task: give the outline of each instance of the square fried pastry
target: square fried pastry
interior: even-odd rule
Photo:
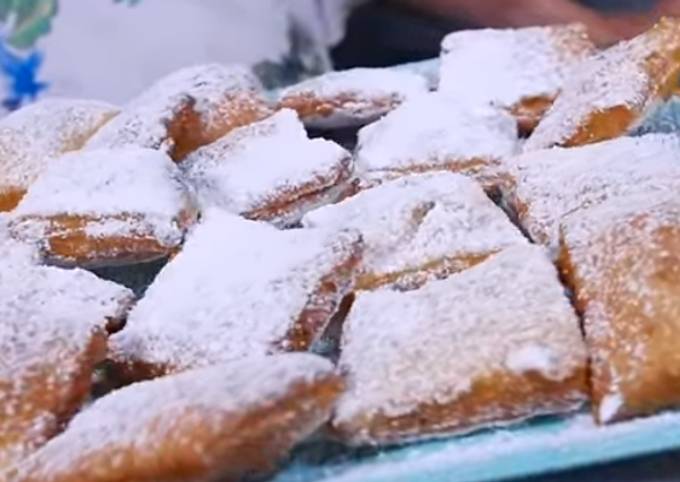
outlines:
[[[332,407],[343,385],[330,362],[311,354],[284,354],[269,358],[255,358],[186,372],[128,386],[99,399],[73,419],[64,433],[52,440],[18,467],[12,475],[12,482],[55,482],[184,481],[205,482],[214,481],[235,482],[271,471],[293,446],[311,434],[329,418]]]
[[[179,178],[179,169],[168,156],[159,151],[137,148],[123,148],[114,150],[85,150],[67,154],[53,161],[33,184],[13,213],[10,228],[16,238],[39,241],[46,258],[55,264],[93,267],[150,261],[169,255],[179,247],[186,229],[195,219],[196,211],[192,201]]]
[[[484,182],[493,179],[494,171],[500,159],[517,153],[519,143],[516,121],[508,112],[488,106],[455,101],[441,93],[431,93],[408,101],[377,122],[363,128],[359,133],[356,155],[357,168],[363,182],[367,185],[411,173],[446,170],[470,175]]]
[[[234,130],[216,142],[201,148],[189,155],[182,165],[187,178],[193,186],[203,207],[217,206],[250,219],[268,221],[281,226],[297,224],[305,212],[320,205],[337,200],[348,187],[353,174],[353,163],[351,154],[333,142],[322,139],[309,139],[302,124],[293,110],[285,109],[262,121]]]
[[[124,287],[99,279],[90,272],[38,266],[20,249],[5,249],[0,245],[0,334],[0,471],[41,445],[62,429],[62,425],[88,397],[94,366],[105,358],[107,331],[119,328],[126,311],[133,300],[133,294]]]
[[[411,72],[379,68],[357,68],[348,70],[327,73],[284,89],[280,94],[279,107],[296,110],[306,126],[314,128],[329,129],[361,126],[376,120],[408,99],[428,91],[427,81],[423,76]]]
[[[210,64],[184,68],[161,79],[126,105],[118,116],[87,143],[86,148],[113,148],[131,146],[160,149],[169,154],[174,160],[181,160],[190,152],[202,145],[212,142],[234,128],[248,124],[269,115],[270,110],[266,103],[261,86],[253,74],[246,67]]]
[[[650,134],[634,138],[625,137],[590,145],[571,148],[556,148],[529,152],[507,161],[507,167],[514,184],[507,199],[519,221],[534,241],[554,247],[558,244],[559,222],[565,215],[599,203],[609,198],[616,198],[636,193],[663,191],[677,191],[680,187],[680,164],[677,159],[680,148],[680,137],[674,134]]]
[[[478,184],[466,177],[451,173],[429,173],[403,177],[364,191],[337,204],[324,207],[307,214],[303,220],[303,226],[342,229],[355,229],[361,232],[365,245],[364,257],[355,288],[362,290],[369,290],[388,285],[404,288],[414,288],[434,278],[442,278],[477,264],[493,254],[509,246],[527,243],[526,239],[501,210],[493,204]]]
[[[118,113],[118,108],[103,102],[84,100],[54,98],[39,101],[10,114],[0,120],[0,211],[10,211],[17,205],[31,184],[45,168],[50,160],[67,152],[80,149],[92,134]]]
[[[332,424],[339,437],[353,444],[388,444],[473,430],[539,415],[573,410],[587,400],[587,356],[576,316],[559,281],[557,272],[542,248],[528,245],[509,248],[472,268],[444,280],[434,281],[414,291],[402,292],[386,289],[358,294],[344,326],[339,366],[347,375],[348,390],[340,398]]]
[[[461,31],[450,34],[443,40],[439,89],[457,98],[473,100],[478,103],[489,103],[506,109],[515,115],[523,133],[528,134],[534,129],[559,92],[571,69],[594,52],[594,46],[588,38],[586,28],[580,24],[563,25],[514,29],[481,29]]]
[[[610,200],[596,207],[570,215],[563,221],[560,265],[564,278],[574,291],[579,311],[583,313],[585,333],[591,359],[591,380],[595,418],[602,424],[680,405],[680,280],[680,203],[675,192],[646,194]]]
[[[593,56],[576,67],[567,78],[560,94],[524,146],[526,151],[557,146],[571,147],[600,141],[624,135],[635,128],[659,103],[670,96],[677,83],[680,70],[680,19],[663,19],[650,30],[633,39],[622,42]]]
[[[126,328],[111,339],[111,355],[118,377],[124,380],[146,378],[170,372],[219,363],[252,355],[262,355],[284,351],[302,351],[307,349],[322,333],[344,297],[353,287],[355,274],[361,258],[362,244],[358,233],[323,230],[299,230],[281,231],[268,224],[246,220],[220,210],[213,209],[205,212],[201,222],[189,236],[182,251],[163,268],[142,299],[131,312]]]

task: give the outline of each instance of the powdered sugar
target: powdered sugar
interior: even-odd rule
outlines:
[[[181,241],[184,232],[176,220],[191,203],[179,177],[179,170],[165,154],[150,149],[123,148],[114,150],[94,150],[71,153],[53,161],[33,185],[12,215],[20,221],[14,230],[29,237],[40,236],[41,230],[36,227],[41,221],[35,218],[55,216],[88,216],[94,218],[91,230],[111,233],[113,227],[119,227],[122,234],[137,230],[151,233],[164,244],[175,245]]]
[[[441,93],[430,93],[408,101],[379,121],[362,129],[359,133],[357,152],[357,163],[361,173],[399,171],[449,170],[477,173],[492,165],[501,157],[511,155],[518,150],[518,138],[516,121],[506,112],[489,107],[472,105],[454,101]]]
[[[650,193],[658,191],[676,191],[680,185],[680,165],[677,160],[680,149],[680,138],[674,134],[650,134],[635,138],[623,138],[576,148],[557,148],[526,153],[508,161],[506,165],[512,171],[516,184],[512,202],[519,213],[520,221],[535,241],[555,245],[558,239],[558,223],[563,216],[574,211],[600,203],[606,199],[627,196],[637,193]]]
[[[29,474],[34,479],[42,479],[82,472],[91,473],[98,468],[90,466],[106,454],[117,455],[126,450],[134,450],[142,458],[160,461],[173,455],[169,447],[180,445],[211,466],[219,464],[212,458],[225,454],[215,453],[215,447],[202,445],[220,435],[234,439],[234,450],[238,450],[237,439],[242,436],[236,422],[260,411],[276,412],[278,405],[291,397],[291,391],[298,386],[311,386],[333,377],[333,367],[328,361],[310,354],[288,354],[266,359],[253,358],[229,364],[195,370],[129,386],[98,400],[74,418],[64,433],[51,441],[22,465],[19,476]],[[301,439],[322,422],[327,413],[314,406],[314,401],[304,400],[310,408],[321,412],[314,419],[312,428],[303,423],[295,429]],[[159,475],[172,468],[172,460],[165,459],[167,464],[159,463]],[[203,441],[195,429],[198,422],[208,430]],[[108,460],[109,469],[125,471],[113,458]],[[291,437],[289,433],[271,433],[275,436]]]
[[[484,29],[455,32],[447,36],[442,43],[442,62],[439,89],[457,98],[469,100],[478,103],[488,103],[507,108],[511,108],[523,100],[540,97],[551,99],[557,95],[571,69],[593,51],[593,45],[588,39],[585,27],[579,24],[562,26],[533,27],[520,29]]]
[[[104,333],[109,322],[121,320],[133,299],[132,292],[113,283],[99,279],[86,271],[42,267],[23,262],[17,263],[15,258],[1,258],[0,266],[0,442],[15,441],[10,446],[0,447],[0,467],[43,442],[46,435],[56,430],[56,414],[52,410],[66,411],[68,403],[74,403],[72,389],[74,379],[85,361],[83,357],[95,330]]]
[[[235,130],[214,143],[197,150],[184,161],[183,166],[188,179],[193,184],[203,207],[218,206],[235,213],[289,223],[298,221],[304,212],[302,204],[306,197],[322,194],[333,187],[347,182],[352,172],[351,155],[335,143],[321,139],[310,140],[294,111],[284,109],[267,119]],[[257,216],[256,211],[270,210],[270,216]]]
[[[131,313],[126,329],[112,338],[114,358],[130,358],[177,369],[207,365],[251,355],[264,354],[285,349],[288,332],[295,328],[303,311],[313,305],[321,310],[324,304],[316,295],[323,277],[333,273],[340,265],[356,254],[358,235],[354,233],[338,233],[320,230],[302,230],[280,231],[269,225],[245,220],[215,209],[204,212],[204,218],[188,239],[182,251],[163,269],[140,302]],[[340,286],[336,296],[341,298],[351,286]],[[323,331],[323,325],[315,328]]]
[[[0,180],[0,191],[4,188],[27,188],[34,179],[40,174],[51,159],[69,151],[79,149],[97,129],[119,112],[117,107],[103,102],[84,100],[54,98],[42,100],[16,111],[0,120],[0,169],[2,173]]]
[[[340,365],[349,375],[350,390],[340,399],[334,424],[381,414],[394,417],[416,412],[420,404],[450,404],[470,390],[476,380],[495,373],[506,371],[505,362],[514,353],[538,345],[549,352],[553,361],[548,368],[536,366],[537,371],[550,379],[564,380],[585,366],[586,354],[576,317],[557,278],[557,273],[542,249],[533,245],[508,248],[475,267],[444,280],[431,282],[417,291],[403,292],[384,290],[359,295],[345,324]],[[586,399],[583,392],[577,398]]]
[[[132,146],[159,149],[170,154],[175,145],[175,139],[171,138],[168,129],[170,124],[181,111],[189,109],[198,113],[204,124],[203,128],[210,129],[215,122],[222,121],[221,117],[232,115],[225,104],[236,97],[254,110],[265,109],[263,100],[258,98],[260,86],[255,77],[244,67],[209,64],[182,69],[161,79],[126,105],[122,113],[104,128],[99,131],[87,144],[87,148],[112,148]]]
[[[680,36],[674,19],[665,19],[653,29],[631,40],[622,42],[593,56],[579,65],[568,78],[560,95],[524,146],[526,151],[568,144],[591,119],[594,114],[604,113],[613,108],[626,108],[634,113],[633,124],[623,126],[623,132],[634,128],[641,117],[655,106],[659,99],[661,83],[668,80],[664,77],[670,74],[669,67],[678,62],[671,58],[670,52],[680,47]],[[661,53],[668,58],[665,66],[652,72],[649,62],[653,55],[661,57]],[[602,139],[595,138],[581,142],[592,142]]]
[[[356,68],[348,70],[327,73],[285,89],[281,93],[281,105],[288,107],[307,102],[311,104],[323,104],[329,107],[328,111],[313,110],[307,113],[304,108],[299,109],[303,122],[309,127],[324,128],[336,128],[362,125],[375,120],[406,100],[428,91],[427,80],[422,76],[412,72],[389,69]]]
[[[376,277],[384,277],[397,274],[402,282],[411,277],[427,278],[429,268],[436,274],[439,263],[446,265],[446,260],[470,257],[478,260],[511,245],[523,244],[527,241],[510,222],[503,212],[494,205],[474,181],[454,173],[434,173],[407,176],[360,193],[338,204],[324,207],[310,213],[303,220],[303,225],[310,227],[324,227],[338,229],[351,228],[361,231],[366,246],[362,271]]]

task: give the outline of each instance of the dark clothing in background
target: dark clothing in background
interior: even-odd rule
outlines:
[[[396,7],[388,2],[370,2],[354,11],[348,22],[346,38],[331,53],[336,70],[360,66],[367,67],[381,67],[427,59],[438,56],[442,38],[451,31],[477,27],[466,23],[440,19],[419,14],[407,9]],[[581,0],[583,4],[606,12],[624,10],[639,11],[654,5],[654,0]]]

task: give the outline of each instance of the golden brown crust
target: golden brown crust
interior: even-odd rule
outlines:
[[[11,381],[0,380],[0,397],[7,406],[15,406],[20,409],[10,417],[5,413],[0,421],[0,477],[3,469],[39,447],[61,431],[66,423],[82,406],[89,396],[94,366],[105,358],[106,350],[106,334],[101,330],[94,330],[89,342],[80,353],[68,353],[69,359],[65,359],[63,351],[57,347],[60,356],[57,359],[47,346],[43,365],[34,367],[30,378],[26,379],[18,400],[14,398],[17,394],[13,392]],[[66,378],[62,372],[64,363],[72,363],[75,368]],[[60,380],[60,384],[53,381]],[[57,345],[60,341],[54,340]]]
[[[558,263],[565,282],[574,291],[577,310],[583,314],[585,332],[591,358],[593,408],[595,418],[601,423],[616,421],[680,405],[680,358],[677,347],[680,342],[680,259],[677,254],[680,243],[680,224],[658,226],[649,231],[649,225],[654,221],[645,212],[607,229],[580,245],[567,242],[563,233]],[[596,264],[585,266],[589,259],[596,260]]]
[[[72,467],[53,472],[45,479],[45,468],[38,466],[14,482],[114,482],[133,481],[137,482],[168,481],[212,481],[237,482],[247,476],[264,475],[275,469],[276,463],[286,456],[296,443],[326,417],[343,388],[342,379],[336,375],[329,375],[310,382],[299,382],[288,389],[287,393],[273,401],[221,419],[219,427],[205,425],[212,419],[203,417],[195,408],[187,411],[174,422],[160,445],[151,449],[114,442],[104,450],[96,450],[76,459]],[[186,449],[197,446],[204,447],[202,451]]]
[[[439,279],[445,278],[453,274],[470,268],[482,262],[495,253],[495,251],[476,255],[470,254],[439,259],[430,262],[426,264],[410,270],[390,273],[386,274],[378,274],[367,272],[360,274],[357,280],[355,289],[358,291],[372,291],[388,285],[401,289],[416,289],[428,281],[434,278]]]
[[[17,187],[4,187],[0,189],[0,212],[8,212],[13,210],[19,203],[23,197],[26,193],[26,189]]]
[[[397,106],[401,101],[397,96],[381,98],[363,98],[349,93],[345,93],[331,98],[314,95],[313,93],[307,92],[308,93],[290,94],[280,100],[279,109],[286,108],[295,110],[303,121],[307,119],[326,118],[330,117],[335,114],[337,110],[344,110],[348,105],[365,104],[367,110],[383,112],[391,110]]]
[[[454,402],[446,404],[421,404],[411,413],[401,416],[389,416],[379,413],[369,417],[334,426],[331,431],[336,437],[353,444],[361,444],[366,442],[383,444],[398,443],[417,438],[423,433],[449,435],[456,432],[464,432],[479,426],[481,421],[486,425],[497,423],[503,424],[544,413],[551,413],[569,410],[581,404],[587,381],[586,369],[579,369],[568,379],[559,381],[549,380],[536,371],[519,374],[504,372],[493,373],[474,381],[469,391],[457,398]]]
[[[144,215],[121,215],[96,217],[64,214],[46,217],[34,215],[21,217],[15,221],[22,224],[39,223],[45,226],[44,257],[55,264],[67,266],[95,267],[109,265],[142,263],[166,257],[176,251],[177,246],[169,246],[162,243],[150,232],[136,232],[123,235],[93,235],[87,232],[89,227],[117,221],[134,225],[144,226]],[[181,231],[188,229],[196,219],[197,215],[193,208],[188,208],[181,212],[176,221]]]
[[[510,108],[510,113],[517,119],[518,125],[518,131],[521,137],[529,137],[540,121],[551,106],[555,98],[554,96],[541,96],[525,98]]]

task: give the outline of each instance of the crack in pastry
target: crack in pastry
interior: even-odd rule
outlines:
[[[343,386],[342,380],[336,375],[330,362],[311,354],[285,354],[267,358],[255,358],[191,371],[129,386],[99,399],[73,419],[64,433],[52,440],[17,468],[11,480],[15,482],[66,482],[171,481],[212,481],[237,482],[247,476],[262,475],[270,472],[295,444],[309,436],[329,418],[333,405]]]
[[[182,251],[164,267],[130,315],[125,329],[112,337],[110,354],[116,379],[134,380],[228,361],[249,356],[308,349],[321,335],[343,299],[353,289],[355,273],[361,259],[362,245],[359,233],[324,230],[297,230],[281,231],[267,224],[245,220],[220,210],[211,209],[188,238]]]
[[[362,126],[378,119],[405,101],[428,91],[427,81],[423,76],[410,72],[378,68],[356,68],[343,71],[330,72],[284,89],[280,94],[279,107],[296,110],[306,127],[325,129],[333,129]]]
[[[196,214],[192,201],[179,177],[179,169],[164,153],[148,149],[123,148],[115,150],[94,150],[71,153],[51,162],[45,171],[36,181],[13,213],[10,228],[16,238],[40,241],[45,258],[58,265],[92,267],[143,262],[161,258],[178,249],[188,226],[195,220]]]
[[[252,73],[244,67],[209,64],[190,67],[177,71],[161,79],[126,105],[120,115],[102,129],[87,143],[86,148],[115,148],[133,146],[163,150],[175,160],[181,160],[198,147],[214,141],[233,129],[261,119],[270,114],[261,86]]]
[[[0,120],[0,211],[10,211],[18,204],[28,188],[44,170],[50,160],[67,152],[80,149],[97,130],[119,112],[118,107],[99,101],[54,98],[39,101],[8,115]]]
[[[359,175],[367,186],[373,185],[408,174],[435,171],[450,171],[468,175],[488,186],[494,185],[496,168],[503,157],[517,153],[519,142],[516,122],[510,114],[492,107],[458,102],[441,93],[430,93],[408,101],[377,122],[363,128],[359,133],[356,159]]]
[[[121,286],[99,279],[89,272],[38,266],[19,251],[1,249],[4,255],[0,261],[0,471],[28,454],[61,430],[63,425],[88,397],[94,365],[105,358],[107,331],[119,328],[133,299],[133,293]]]
[[[513,184],[510,193],[506,193],[509,203],[523,227],[535,242],[556,247],[559,240],[559,221],[568,214],[598,204],[608,199],[639,193],[662,191],[676,192],[680,186],[680,165],[677,160],[680,149],[680,138],[674,134],[650,134],[633,138],[621,138],[585,146],[570,148],[555,148],[529,152],[506,161],[505,165]]]
[[[335,201],[347,190],[353,174],[353,162],[351,154],[333,142],[322,139],[309,139],[295,112],[285,109],[262,121],[234,130],[219,140],[192,153],[182,164],[186,177],[193,186],[203,207],[217,206],[250,219],[268,221],[280,226],[296,225],[306,212],[318,206]]]
[[[402,289],[417,287],[432,279],[441,278],[470,267],[507,247],[528,242],[502,211],[494,205],[475,182],[463,176],[451,173],[431,173],[407,176],[364,191],[338,204],[324,207],[307,214],[303,220],[303,226],[336,229],[355,229],[361,232],[365,245],[365,251],[356,286],[358,290],[371,290],[388,284]]]
[[[491,104],[506,109],[516,117],[521,131],[525,135],[531,133],[560,91],[571,69],[594,52],[594,46],[588,38],[586,28],[580,24],[510,29],[485,29],[461,31],[450,34],[442,41],[441,70],[439,90],[457,98],[469,100],[479,104]]]
[[[632,130],[662,101],[669,98],[677,84],[680,71],[680,19],[665,18],[648,31],[631,40],[625,41],[596,54],[576,67],[569,75],[560,94],[524,146],[527,151],[557,146],[570,147],[601,141],[624,135]]]
[[[443,280],[433,281],[414,291],[402,292],[385,289],[358,294],[344,327],[339,365],[347,377],[348,389],[339,400],[332,424],[336,435],[350,444],[392,444],[465,432],[540,415],[570,411],[588,400],[587,357],[577,318],[558,279],[557,272],[541,247],[527,245],[508,248],[474,267]]]
[[[594,416],[599,423],[606,423],[646,414],[680,405],[680,356],[677,349],[680,336],[680,260],[677,247],[680,242],[680,206],[676,191],[646,194],[611,200],[593,208],[570,215],[563,221],[560,265],[563,276],[574,291],[578,308],[583,314],[585,332],[591,358],[591,377]]]

